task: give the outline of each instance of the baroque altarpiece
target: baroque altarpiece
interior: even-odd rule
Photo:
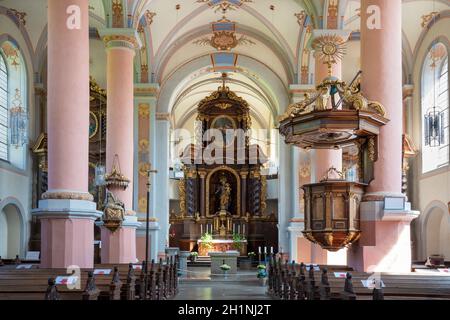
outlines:
[[[267,178],[264,174],[263,167],[267,160],[259,145],[250,143],[249,135],[251,128],[250,109],[248,103],[229,89],[225,82],[226,75],[223,75],[223,85],[199,103],[197,113],[196,140],[200,141],[187,147],[182,154],[184,166],[184,178],[179,180],[180,210],[176,215],[173,211],[170,220],[170,245],[189,251],[198,250],[200,255],[204,256],[210,251],[238,250],[244,255],[249,251],[255,251],[260,246],[272,246],[277,248],[277,220],[275,216],[265,212],[267,205]],[[207,132],[223,134],[223,141],[218,141],[213,137],[208,137]],[[201,244],[205,238],[212,239],[207,246]]]

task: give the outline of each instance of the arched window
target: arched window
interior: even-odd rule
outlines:
[[[436,43],[431,48],[424,63],[422,77],[422,117],[423,121],[422,140],[422,172],[424,173],[447,166],[449,163],[449,88],[448,75],[448,52],[446,46],[441,43]]]
[[[17,45],[11,40],[3,42],[0,46],[0,160],[7,161],[15,167],[24,170],[26,167],[26,160],[28,137],[27,95],[27,78],[25,62]]]
[[[2,55],[0,53],[0,160],[8,160],[8,98],[8,72],[7,68],[6,63]]]

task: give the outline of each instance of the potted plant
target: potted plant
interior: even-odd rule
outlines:
[[[196,252],[191,252],[190,254],[190,258],[191,262],[196,262],[198,257],[198,253]]]
[[[249,255],[248,256],[251,261],[253,261],[255,259],[256,255],[256,253],[255,252],[251,252],[247,254]]]
[[[262,264],[259,264],[257,267],[258,270],[257,277],[259,279],[261,286],[266,286],[267,282],[267,275],[266,266]]]
[[[229,270],[232,268],[224,262],[226,261],[223,261],[223,263],[220,267],[220,268],[223,272],[225,278],[227,278]]]

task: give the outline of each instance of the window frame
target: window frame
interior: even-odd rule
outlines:
[[[420,81],[420,100],[419,104],[420,108],[420,137],[421,141],[420,164],[420,176],[424,178],[447,172],[450,168],[450,79],[448,76],[448,63],[450,51],[450,47],[446,41],[434,40],[426,52],[421,66]],[[440,44],[445,47],[447,55],[443,61],[438,67],[438,73],[435,77],[437,86],[439,91],[440,82],[443,75],[442,71],[445,65],[447,65],[447,108],[443,109],[447,115],[447,143],[439,148],[448,148],[448,158],[447,162],[440,165],[436,165],[433,169],[424,170],[424,142],[425,136],[424,115],[429,108],[430,107],[425,105],[425,99],[426,95],[424,90],[426,73],[426,65],[429,61],[428,56],[433,47],[438,44]]]
[[[5,69],[4,71],[0,69],[1,73],[5,72],[6,82],[6,90],[0,87],[0,91],[1,90],[5,91],[5,94],[6,106],[0,106],[0,108],[1,108],[5,109],[6,113],[6,125],[4,125],[0,124],[1,125],[5,127],[6,131],[6,143],[0,142],[1,145],[5,145],[6,149],[6,158],[2,157],[0,157],[0,161],[8,162],[9,164],[9,156],[10,158],[9,149],[9,74],[8,65],[6,59],[1,51],[0,52],[0,58],[3,63]]]

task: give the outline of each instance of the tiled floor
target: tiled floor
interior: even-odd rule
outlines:
[[[209,268],[189,268],[187,277],[180,278],[179,293],[174,300],[267,300],[271,299],[266,294],[267,287],[262,287],[256,278],[256,272],[240,272],[234,276],[229,276],[226,278],[222,275],[211,276]]]

